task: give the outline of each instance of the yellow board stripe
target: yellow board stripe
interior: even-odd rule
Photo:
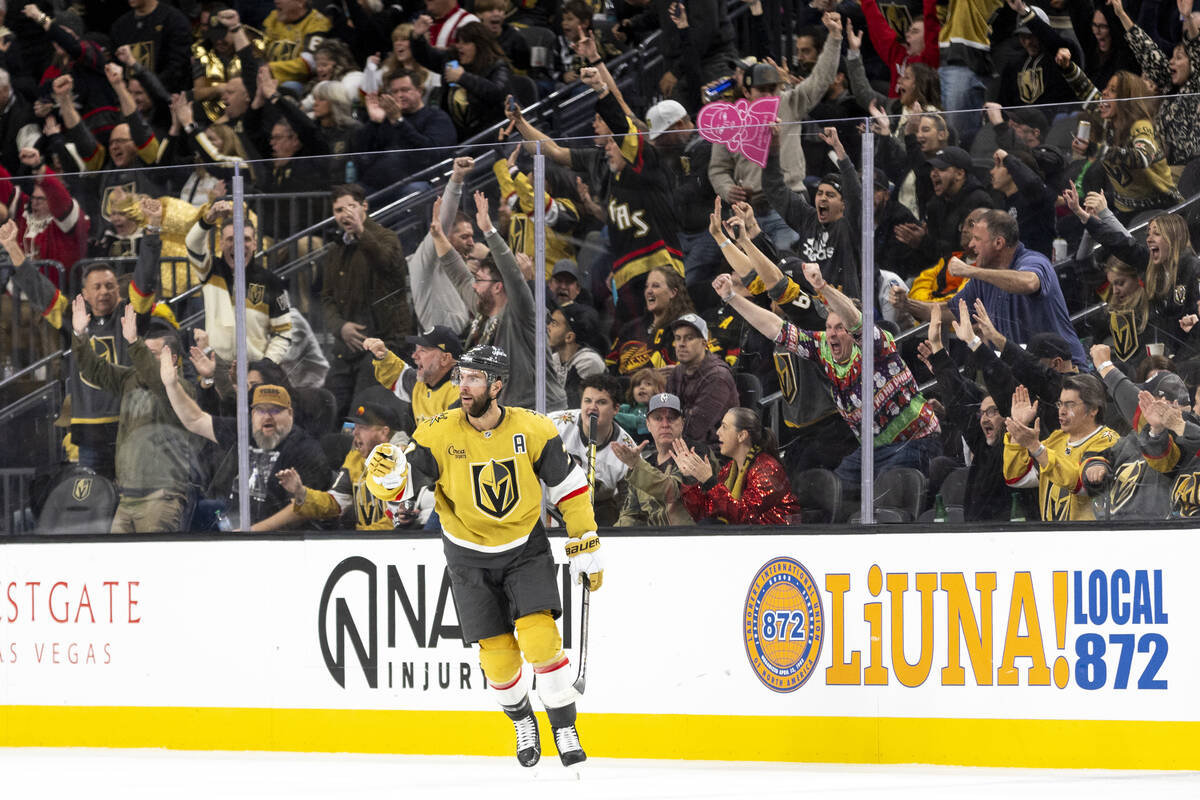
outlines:
[[[1200,722],[792,717],[616,714],[579,714],[580,731],[590,756],[623,758],[854,763],[910,763],[1047,768],[1200,769]],[[142,707],[0,706],[0,746],[164,748],[192,750],[240,750],[485,755],[512,755],[512,724],[499,712]],[[549,725],[541,725],[544,752],[554,752]]]

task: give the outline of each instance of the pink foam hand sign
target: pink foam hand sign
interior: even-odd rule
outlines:
[[[697,123],[701,136],[712,143],[724,145],[732,154],[740,153],[762,168],[766,166],[771,137],[771,125],[776,121],[779,102],[779,97],[766,97],[750,102],[742,98],[735,103],[719,102],[710,103],[700,110]]]

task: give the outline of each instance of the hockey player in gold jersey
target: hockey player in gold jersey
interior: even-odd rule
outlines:
[[[419,424],[407,449],[385,444],[376,447],[367,461],[367,486],[379,499],[395,501],[414,497],[419,483],[433,484],[451,583],[464,641],[478,643],[480,663],[491,689],[516,728],[518,762],[531,767],[540,759],[540,745],[522,660],[529,662],[537,676],[538,694],[550,720],[561,761],[568,766],[586,759],[576,730],[575,689],[556,620],[562,614],[554,563],[541,517],[544,483],[547,501],[560,511],[569,537],[566,549],[573,575],[593,591],[600,589],[603,573],[586,475],[567,455],[554,425],[546,416],[518,407],[501,407],[497,401],[509,372],[509,356],[499,348],[483,344],[464,353],[454,373],[462,405]]]
[[[1088,454],[1102,451],[1116,444],[1120,435],[1101,423],[1106,397],[1103,384],[1093,375],[1074,375],[1064,379],[1058,403],[1060,428],[1039,442],[1040,420],[1036,419],[1037,401],[1032,401],[1025,386],[1017,386],[1012,399],[1011,416],[1006,421],[1007,432],[1004,437],[1004,478],[1011,488],[1039,487],[1039,504],[1043,521],[1091,520],[1095,518],[1091,499],[1085,490],[1081,465]]]

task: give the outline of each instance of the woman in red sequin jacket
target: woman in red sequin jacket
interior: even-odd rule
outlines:
[[[683,500],[691,516],[698,521],[714,517],[730,524],[755,525],[787,525],[791,515],[798,515],[802,509],[794,495],[786,472],[779,460],[773,433],[763,427],[759,415],[751,409],[737,406],[727,412],[717,430],[721,454],[731,460],[714,476],[710,463],[680,440],[675,441],[675,460],[681,471],[699,483],[683,485]]]

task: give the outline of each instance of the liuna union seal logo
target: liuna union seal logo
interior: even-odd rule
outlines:
[[[804,684],[815,669],[819,660],[824,630],[824,619],[820,594],[810,573],[794,558],[780,557],[767,562],[755,575],[750,585],[744,608],[743,632],[748,658],[759,679],[771,690],[783,693],[792,692]]]

